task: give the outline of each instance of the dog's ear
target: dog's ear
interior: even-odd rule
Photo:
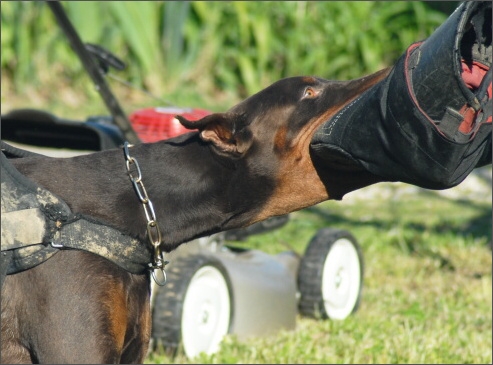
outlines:
[[[179,115],[175,116],[186,129],[199,129],[201,140],[212,143],[218,153],[224,155],[237,158],[242,156],[246,152],[250,146],[252,141],[251,133],[244,128],[244,119],[242,115],[230,113],[213,113],[202,118],[196,121],[190,121]]]

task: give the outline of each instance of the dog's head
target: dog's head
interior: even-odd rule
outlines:
[[[388,74],[388,70],[383,70],[372,75],[349,81],[330,81],[315,77],[292,77],[280,80],[243,101],[224,113],[215,113],[193,122],[186,119],[181,116],[177,116],[182,125],[190,129],[198,129],[202,140],[210,144],[213,153],[220,157],[234,161],[243,160],[251,171],[274,178],[274,192],[267,205],[265,216],[282,214],[309,206],[330,198],[340,199],[349,185],[349,191],[353,190],[354,182],[348,182],[347,171],[341,175],[334,171],[318,171],[316,164],[310,153],[310,141],[317,128],[329,119],[338,111],[367,89],[374,85]]]

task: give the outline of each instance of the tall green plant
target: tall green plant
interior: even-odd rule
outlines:
[[[123,2],[110,2],[110,8],[124,37],[127,42],[129,48],[135,56],[147,82],[153,84],[159,82],[155,80],[155,76],[162,68],[163,61],[160,49],[160,36],[159,32],[160,18],[158,4],[149,1],[129,2]]]
[[[446,14],[433,10],[427,2],[332,1],[328,2],[282,1],[231,2],[173,1],[159,2],[145,1],[101,2],[63,1],[63,5],[84,41],[100,44],[124,59],[130,67],[121,76],[161,94],[179,93],[186,86],[206,95],[211,95],[221,90],[227,90],[241,98],[251,94],[282,77],[304,74],[311,74],[333,79],[346,79],[355,78],[393,64],[410,43],[427,37],[446,18]],[[46,5],[42,2],[1,2],[2,76],[13,78],[18,87],[34,81],[37,75],[45,81],[54,75],[52,70],[72,83],[83,76],[83,70]]]
[[[172,75],[179,71],[182,60],[186,59],[185,50],[185,38],[183,29],[189,15],[190,6],[189,1],[170,1],[164,3],[163,11],[162,38],[161,37],[163,57],[167,68],[167,74]]]

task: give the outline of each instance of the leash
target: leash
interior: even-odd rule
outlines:
[[[156,217],[153,205],[149,197],[142,181],[142,175],[139,164],[135,158],[129,155],[129,148],[134,146],[125,141],[123,148],[125,159],[127,172],[135,190],[136,194],[143,206],[147,222],[147,231],[149,240],[154,249],[153,261],[149,265],[149,269],[156,284],[160,286],[164,286],[167,279],[164,268],[170,261],[164,261],[163,257],[164,255],[161,249],[162,237],[161,232]],[[135,169],[136,177],[132,174],[131,165],[134,165]],[[156,271],[161,273],[162,278],[158,278]]]

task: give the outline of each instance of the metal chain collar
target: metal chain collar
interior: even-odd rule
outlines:
[[[126,162],[126,168],[131,181],[138,197],[143,206],[147,221],[147,231],[149,240],[154,249],[153,262],[148,264],[154,280],[158,285],[163,286],[166,282],[166,274],[164,270],[165,265],[170,262],[163,260],[163,253],[161,249],[162,237],[161,232],[156,217],[153,205],[147,194],[146,190],[142,181],[142,174],[138,163],[135,158],[130,156],[129,148],[134,146],[125,141],[123,149]],[[131,165],[134,165],[134,169],[137,176],[132,175]],[[158,278],[156,274],[156,270],[160,271],[162,278]]]

